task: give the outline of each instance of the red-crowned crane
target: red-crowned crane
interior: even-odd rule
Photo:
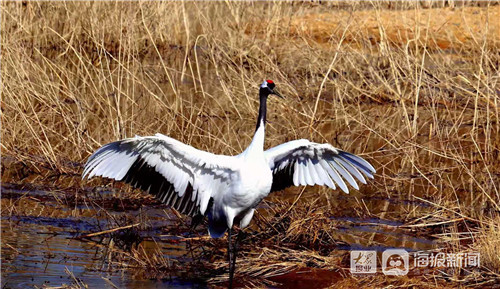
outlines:
[[[325,185],[333,189],[338,187],[348,194],[347,181],[354,189],[359,189],[355,179],[366,185],[365,176],[372,179],[376,169],[361,157],[343,151],[328,144],[318,144],[304,139],[291,141],[264,151],[267,99],[271,95],[282,97],[271,80],[266,80],[259,86],[260,106],[255,133],[250,144],[241,154],[233,156],[218,155],[200,150],[159,133],[154,136],[128,138],[107,144],[99,149],[87,160],[82,178],[99,176],[125,182],[153,194],[162,202],[189,216],[208,216],[208,231],[211,237],[221,238],[228,230],[229,287],[231,287],[235,267],[236,253],[231,247],[231,230],[236,222],[242,230],[249,225],[257,205],[272,192],[282,190],[289,186],[314,185]]]

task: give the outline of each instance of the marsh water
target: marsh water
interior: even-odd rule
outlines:
[[[157,285],[163,289],[166,285],[170,288],[197,288],[204,285],[181,280],[173,276],[167,279],[157,280],[136,278],[125,270],[117,270],[111,266],[102,253],[103,246],[93,242],[79,240],[75,237],[94,232],[98,232],[108,227],[108,220],[98,215],[97,210],[83,202],[70,207],[61,204],[59,198],[65,198],[64,193],[39,190],[28,191],[10,188],[4,184],[2,188],[2,200],[4,207],[9,207],[8,203],[20,202],[16,206],[25,212],[4,212],[1,222],[2,228],[2,288],[33,288],[33,286],[59,286],[63,284],[74,284],[78,279],[91,288],[142,288],[153,288]],[[161,243],[161,238],[157,238],[167,258],[175,258],[184,252],[183,246]],[[155,226],[154,222],[163,214],[163,210],[152,208],[147,211],[149,224]],[[108,210],[118,219],[123,215],[139,215],[139,210],[130,209],[126,211],[119,212]],[[141,238],[147,238],[151,235],[156,235],[159,231],[153,229],[141,232]],[[99,200],[112,199],[111,192],[99,192],[104,198]],[[143,240],[143,246],[149,249],[148,243],[154,243],[150,240]]]
[[[108,218],[99,213],[98,201],[116,219],[132,216],[147,220],[148,228],[138,232],[145,249],[158,246],[166,259],[171,260],[179,259],[181,263],[186,257],[186,244],[182,242],[172,242],[172,239],[186,237],[190,234],[182,231],[179,236],[168,236],[162,235],[161,229],[169,225],[169,213],[160,205],[154,205],[148,208],[126,205],[120,209],[113,210],[114,193],[105,191],[90,192],[80,201],[63,202],[68,194],[62,190],[24,189],[8,184],[2,184],[2,208],[13,208],[10,212],[4,211],[2,215],[2,288],[29,288],[45,286],[51,287],[82,282],[91,288],[164,288],[207,288],[207,283],[202,280],[193,281],[188,275],[171,273],[167,278],[154,278],[141,276],[132,268],[124,268],[111,263],[107,258],[106,247],[96,242],[77,238],[83,235],[102,231],[113,227]],[[397,221],[375,217],[371,218],[358,218],[346,210],[339,213],[339,217],[334,217],[340,224],[336,231],[330,232],[338,242],[335,250],[347,252],[352,249],[368,249],[382,251],[387,248],[403,248],[410,251],[434,249],[437,245],[430,237],[420,237],[402,228],[404,224]],[[411,206],[417,209],[427,210],[427,204],[376,197],[364,197],[363,202],[373,210],[390,211],[395,207]],[[276,279],[279,288],[293,288],[299,284],[304,288],[317,285],[301,281],[300,274],[291,273]],[[357,198],[349,195],[337,195],[335,202],[348,204]],[[331,272],[330,276],[323,276],[327,283],[335,282],[338,272]]]

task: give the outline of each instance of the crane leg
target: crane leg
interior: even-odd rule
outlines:
[[[240,229],[237,235],[237,237],[234,244],[231,249],[231,241],[232,231],[230,228],[228,235],[228,249],[229,269],[229,286],[227,286],[231,289],[233,284],[234,271],[235,271],[238,246],[238,245],[244,234],[242,230]]]
[[[228,254],[229,274],[229,283],[228,288],[231,289],[232,289],[234,272],[234,267],[235,263],[233,262],[233,258],[235,257],[233,253],[233,249],[231,245],[232,230],[233,229],[229,228],[228,233]]]
[[[239,243],[243,236],[243,231],[244,230],[240,229],[237,235],[235,242],[233,246],[233,255],[232,266],[233,270],[235,270],[235,266],[236,262],[238,247]]]

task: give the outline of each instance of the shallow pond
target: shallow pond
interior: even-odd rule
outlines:
[[[89,193],[78,201],[63,201],[70,193],[61,191],[23,190],[5,183],[2,189],[2,288],[29,288],[45,286],[54,287],[81,281],[91,288],[158,288],[203,288],[208,286],[205,280],[191,280],[189,274],[177,274],[173,273],[167,278],[158,279],[139,274],[132,268],[125,268],[109,263],[104,243],[76,238],[89,233],[99,232],[113,227],[109,218],[103,217],[99,204],[107,208],[106,213],[117,219],[128,217],[141,218],[148,225],[146,229],[138,230],[143,247],[148,249],[160,248],[166,259],[171,260],[179,259],[180,265],[186,258],[186,242],[171,242],[176,238],[190,237],[188,232],[179,232],[179,237],[162,235],[162,228],[169,223],[167,219],[173,217],[160,205],[153,204],[146,209],[138,209],[132,205],[124,205],[125,210],[113,210],[114,193],[105,191]],[[374,217],[370,218],[358,218],[347,212],[340,212],[338,217],[331,217],[340,224],[336,231],[330,232],[338,243],[335,250],[347,252],[352,249],[369,249],[381,251],[387,248],[404,248],[410,251],[417,250],[429,250],[438,246],[431,238],[417,236],[406,229],[401,229],[402,222]],[[273,278],[279,288],[295,288],[299,285],[304,288],[311,286],[310,280],[311,276],[326,286],[341,277],[338,272],[312,269],[307,275],[294,272]],[[392,200],[376,197],[365,197],[364,202],[373,209],[389,210],[393,207],[407,206],[409,202]],[[357,198],[351,196],[337,195],[336,203],[346,203],[346,207]],[[411,203],[414,208],[427,209],[426,205]],[[263,206],[260,210],[265,212],[267,208]]]

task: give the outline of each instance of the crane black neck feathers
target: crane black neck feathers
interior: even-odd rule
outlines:
[[[267,99],[268,97],[272,92],[272,88],[271,88],[267,86],[261,86],[259,91],[260,103],[259,109],[259,113],[256,126],[256,132],[260,127],[261,126],[265,126],[266,122],[267,103]],[[267,85],[273,85],[274,87],[274,83],[270,83]]]

